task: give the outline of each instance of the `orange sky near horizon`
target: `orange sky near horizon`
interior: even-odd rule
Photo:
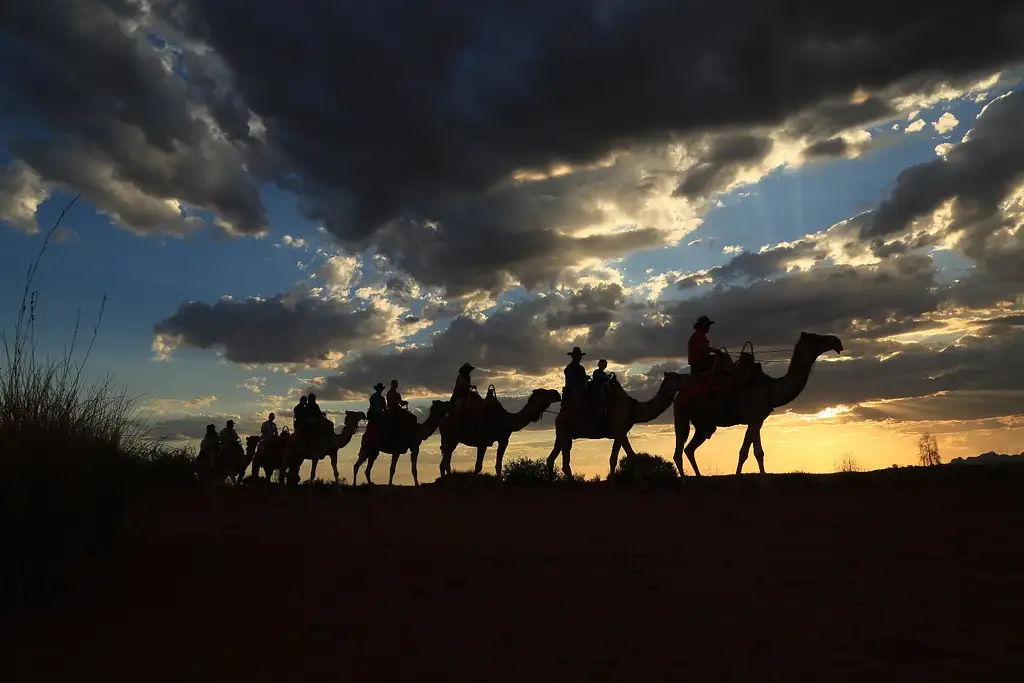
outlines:
[[[943,463],[957,457],[971,457],[983,452],[1018,453],[1024,450],[1024,424],[1012,419],[997,429],[984,429],[983,421],[945,422],[857,422],[845,420],[842,415],[813,416],[787,413],[773,416],[765,424],[762,435],[767,473],[779,474],[795,472],[831,473],[836,471],[845,454],[849,453],[862,470],[882,469],[897,464],[902,466],[917,464],[917,444],[921,434],[927,431],[935,435]],[[725,475],[734,473],[744,432],[744,427],[722,428],[697,451],[697,461],[703,475]],[[573,444],[572,465],[575,474],[590,477],[607,475],[611,440],[578,440]],[[636,451],[650,453],[671,460],[674,446],[674,430],[671,424],[636,425],[630,432],[630,441]],[[514,433],[505,457],[505,462],[518,458],[544,459],[549,454],[554,435],[552,429],[537,429]],[[440,457],[439,437],[436,433],[422,445],[418,462],[420,483],[433,482],[437,476]],[[361,433],[361,429],[351,443],[339,452],[339,472],[350,484]],[[475,449],[460,445],[453,459],[453,469],[460,471],[472,470],[475,460]],[[391,457],[383,454],[374,466],[373,479],[376,484],[386,484]],[[398,486],[413,484],[407,454],[400,457],[395,482]],[[318,478],[328,481],[332,477],[329,461],[323,459],[318,467]],[[493,473],[495,450],[492,446],[485,459],[484,472]],[[752,451],[742,471],[756,474],[757,466]],[[300,472],[304,482],[308,478],[310,464],[306,462]],[[694,474],[688,463],[684,463],[686,476]],[[560,458],[555,469],[562,468]]]

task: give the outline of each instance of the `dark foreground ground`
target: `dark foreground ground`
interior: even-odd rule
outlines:
[[[601,485],[494,490],[379,489],[355,492],[227,490],[151,497],[136,511],[132,533],[79,597],[5,625],[6,680],[181,681],[654,681],[1019,681],[1024,661],[1018,626],[1024,611],[1024,477],[977,476],[916,481],[865,477],[840,484],[778,482],[775,491],[760,491],[749,476],[735,489],[711,480],[698,490],[634,492]]]

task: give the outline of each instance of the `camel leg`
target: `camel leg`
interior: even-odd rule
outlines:
[[[630,442],[627,434],[624,434],[616,440],[622,445],[622,447],[625,451],[627,456],[635,457],[636,454]]]
[[[442,446],[441,453],[441,457],[439,467],[441,477],[451,474],[451,459],[455,448],[454,446],[449,450],[446,451]]]
[[[333,472],[334,478],[334,482],[337,483],[340,481],[340,476],[337,464],[338,460],[338,456],[336,452],[330,456],[330,460]]]
[[[500,478],[502,470],[503,457],[509,444],[508,440],[498,441],[496,455],[495,472],[497,477]]]
[[[410,451],[411,472],[414,482],[414,486],[419,486],[417,468],[417,464],[419,452],[418,446],[414,446]]]
[[[753,432],[752,436],[754,455],[759,468],[759,474],[763,475],[767,474],[764,467],[764,452],[761,440],[761,423],[748,427],[748,430]]]
[[[749,452],[754,440],[754,432],[752,426],[748,426],[744,435],[744,438],[739,453],[736,475],[740,475],[744,464],[749,456]]]
[[[618,440],[614,440],[612,445],[609,463],[609,473],[608,477],[609,479],[614,475],[618,462],[619,453],[621,448],[621,444]]]
[[[483,464],[487,450],[487,446],[477,446],[477,455],[474,470],[474,475],[478,475],[482,472]]]
[[[393,480],[396,472],[399,455],[397,454],[391,454],[391,460],[389,476],[388,485],[389,486],[393,485]]]
[[[570,463],[571,457],[572,440],[570,438],[567,443],[562,446],[562,470],[563,474],[567,479],[571,479],[573,477]]]
[[[677,415],[675,419],[675,448],[673,456],[673,460],[676,466],[680,476],[684,476],[683,457],[684,447],[689,436],[690,430],[690,425],[689,418],[684,415]],[[695,461],[690,460],[691,466],[693,467],[695,476],[700,476],[699,470],[697,469]]]
[[[711,432],[704,432],[695,426],[694,435],[690,441],[685,447],[684,451],[688,460],[693,468],[697,476],[700,476],[695,457],[696,450],[711,436]]]
[[[319,458],[312,458],[311,461],[311,468],[309,480],[310,482],[315,481],[316,477],[316,472],[319,461]]]
[[[624,433],[615,440],[615,443],[620,444],[628,457],[635,458],[636,454],[628,438],[628,433]],[[642,486],[646,486],[646,482],[641,468],[635,468],[635,471],[638,483]]]
[[[366,456],[362,450],[360,450],[355,463],[353,467],[353,473],[352,486],[358,486],[358,473],[360,468],[366,460]]]
[[[551,452],[547,458],[546,468],[549,481],[554,479],[554,464],[561,450],[559,442],[556,436],[556,441]]]
[[[372,484],[371,473],[374,464],[379,453],[380,452],[376,452],[368,457],[366,468],[364,472],[367,484]]]

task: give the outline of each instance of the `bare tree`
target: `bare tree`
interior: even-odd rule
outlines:
[[[841,473],[849,473],[862,471],[860,465],[854,456],[852,452],[848,451],[842,454],[840,463],[836,466],[835,471]]]
[[[922,466],[936,466],[941,464],[941,461],[936,440],[931,434],[926,432],[921,437],[918,444],[919,454],[919,461]]]

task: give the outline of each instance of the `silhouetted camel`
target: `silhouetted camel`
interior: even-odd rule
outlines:
[[[418,423],[414,414],[406,410],[400,410],[393,417],[398,420],[389,424],[390,429],[381,429],[376,433],[371,432],[369,437],[364,433],[357,460],[354,465],[352,485],[357,485],[359,467],[366,463],[365,477],[368,484],[372,484],[371,472],[376,459],[381,451],[392,456],[388,485],[392,484],[396,471],[398,458],[407,451],[410,452],[410,462],[414,485],[418,486],[417,462],[421,443],[433,434],[447,410],[447,402],[436,400],[432,402],[428,416],[423,423]]]
[[[195,462],[195,468],[197,476],[201,482],[221,484],[227,478],[234,484],[245,474],[243,464],[245,457],[244,451],[239,443],[235,442],[226,446],[218,445],[215,449],[207,448],[201,448]]]
[[[547,459],[547,475],[553,479],[555,459],[562,453],[562,471],[567,476],[572,476],[570,460],[573,439],[614,439],[610,459],[610,477],[616,467],[620,448],[625,448],[627,455],[635,455],[628,439],[628,433],[634,424],[649,422],[657,418],[671,405],[676,394],[688,379],[677,372],[665,372],[663,380],[655,396],[646,401],[639,401],[629,396],[616,380],[610,381],[607,391],[605,419],[596,419],[577,409],[567,408],[564,402],[555,422],[555,444]]]
[[[764,455],[760,433],[764,421],[776,408],[786,405],[798,397],[806,385],[812,366],[819,356],[829,351],[841,352],[843,348],[841,341],[833,335],[821,335],[804,332],[796,344],[787,372],[783,377],[775,378],[764,375],[755,378],[748,384],[725,390],[719,394],[711,393],[692,399],[683,391],[678,395],[674,407],[675,442],[674,461],[681,476],[683,471],[682,454],[684,450],[696,476],[701,476],[695,458],[695,450],[712,436],[718,427],[746,425],[746,431],[739,455],[736,474],[740,474],[752,445],[760,474],[764,474]],[[694,438],[686,445],[691,421],[695,429]]]
[[[284,453],[287,474],[285,478],[289,483],[298,483],[301,463],[305,460],[311,460],[310,482],[316,478],[316,469],[320,459],[330,457],[335,483],[341,479],[337,466],[338,451],[350,442],[360,421],[365,418],[365,414],[358,411],[346,411],[344,417],[344,425],[340,433],[334,433],[334,423],[327,419],[321,420],[319,427],[314,433],[300,438],[297,434],[291,434],[285,446]]]
[[[474,473],[480,474],[487,449],[497,443],[495,470],[497,475],[501,475],[503,457],[512,434],[539,420],[547,409],[554,403],[560,402],[561,398],[558,390],[538,388],[534,390],[521,410],[515,413],[510,413],[499,404],[489,409],[488,414],[477,418],[447,419],[442,422],[440,427],[441,441],[441,463],[440,468],[442,476],[451,473],[451,459],[454,451],[460,443],[477,448],[477,455]]]

